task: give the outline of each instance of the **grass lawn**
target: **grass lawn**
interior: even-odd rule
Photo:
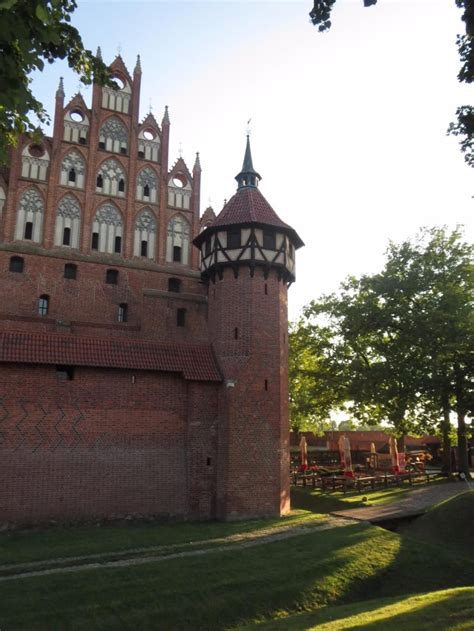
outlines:
[[[431,535],[425,539],[415,524],[403,534],[395,533],[362,523],[303,535],[262,545],[229,550],[212,550],[207,554],[154,561],[145,565],[87,570],[4,581],[0,580],[0,630],[121,630],[219,630],[251,625],[257,629],[370,629],[395,628],[400,629],[473,630],[473,590],[435,592],[474,585],[474,561],[469,533],[456,546],[435,523],[443,524],[451,519],[456,530],[471,527],[474,493],[465,493],[431,511],[429,521]],[[28,550],[27,558],[53,556],[69,547],[69,555],[127,546],[132,547],[203,541],[235,533],[289,524],[318,523],[313,513],[300,511],[288,518],[264,522],[111,526],[100,528],[54,529],[0,536],[2,551],[7,550],[9,540],[19,549],[23,543]]]
[[[406,486],[377,489],[373,491],[368,488],[361,493],[355,492],[349,492],[345,494],[340,491],[328,493],[323,492],[319,489],[314,489],[311,487],[291,487],[291,499],[293,508],[310,510],[316,513],[325,514],[332,512],[346,509],[390,504],[401,499],[408,493],[420,485],[414,487]],[[429,483],[431,485],[435,484],[446,484],[446,478],[441,478]],[[364,497],[368,501],[362,501]]]
[[[366,629],[372,631],[434,631],[472,631],[474,618],[474,587],[444,590],[403,598],[393,598],[365,601],[356,604],[328,607],[317,612],[301,614],[266,623],[241,627],[240,630],[271,631],[339,631],[353,629]]]
[[[186,522],[170,523],[147,523],[127,522],[89,526],[54,527],[43,529],[30,529],[8,532],[0,534],[0,565],[36,561],[55,558],[63,558],[112,552],[118,552],[154,546],[177,545],[229,536],[234,534],[286,526],[313,523],[324,516],[296,510],[292,514],[282,519],[261,520],[227,523],[216,522],[199,524]]]
[[[86,570],[73,574],[63,574],[0,582],[0,628],[5,630],[54,629],[153,629],[176,630],[219,629],[283,617],[305,611],[315,611],[327,605],[354,603],[369,599],[411,594],[474,584],[474,562],[467,562],[434,544],[425,544],[363,523],[306,535],[256,547],[175,559],[147,565],[114,569]],[[201,532],[205,525],[194,526]]]

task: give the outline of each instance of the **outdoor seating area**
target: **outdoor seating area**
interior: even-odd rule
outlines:
[[[324,492],[351,492],[374,491],[381,488],[398,487],[405,485],[412,486],[417,483],[429,483],[439,474],[427,472],[424,468],[406,468],[404,454],[398,454],[396,439],[392,437],[389,442],[390,454],[385,458],[380,458],[372,443],[370,456],[367,460],[365,465],[358,464],[352,465],[350,442],[347,436],[342,435],[339,440],[339,461],[325,466],[308,466],[308,456],[306,440],[302,435],[299,447],[299,463],[291,469],[291,481],[293,485],[298,486],[317,488]]]

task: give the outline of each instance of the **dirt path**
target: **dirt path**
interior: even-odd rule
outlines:
[[[128,567],[151,563],[155,563],[180,558],[197,556],[206,554],[244,549],[330,529],[354,525],[355,521],[350,518],[329,516],[323,520],[316,521],[314,525],[288,526],[266,529],[233,535],[226,537],[194,542],[161,546],[76,557],[62,558],[26,563],[4,565],[0,567],[0,582],[63,573],[71,573],[88,570]]]
[[[340,517],[349,517],[353,519],[374,523],[404,517],[419,515],[425,512],[429,507],[451,498],[459,494],[470,490],[474,490],[474,483],[459,482],[450,482],[440,485],[426,485],[412,490],[401,499],[386,506],[375,506],[364,508],[356,508],[333,512],[332,515]],[[370,501],[370,495],[368,497]]]

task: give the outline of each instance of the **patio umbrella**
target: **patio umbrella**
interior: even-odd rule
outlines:
[[[374,442],[370,442],[370,466],[375,469],[377,465],[377,454],[376,447]]]
[[[399,461],[399,457],[396,438],[394,436],[390,436],[389,440],[389,444],[390,454],[392,462],[392,468],[395,473],[400,473]]]
[[[348,477],[353,477],[354,475],[352,467],[351,453],[350,442],[346,435],[341,435],[338,442],[341,460],[341,465],[344,470],[344,475]]]
[[[300,459],[301,463],[300,464],[301,470],[306,470],[308,465],[307,452],[307,444],[305,436],[302,436],[299,444],[300,452]]]

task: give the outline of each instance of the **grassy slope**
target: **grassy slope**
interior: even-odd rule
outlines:
[[[434,631],[472,631],[474,618],[474,587],[437,591],[401,599],[397,598],[382,599],[374,601],[366,601],[355,604],[332,607],[327,607],[317,612],[299,614],[291,617],[260,624],[241,627],[242,631],[250,629],[257,631],[299,631],[303,629],[310,631],[339,631],[352,629],[374,631]]]
[[[317,609],[329,604],[334,604],[474,584],[474,564],[446,556],[442,549],[374,527],[358,524],[256,547],[126,568],[99,570],[18,580],[0,583],[0,629],[95,629],[215,629]]]
[[[428,511],[425,515],[414,522],[403,530],[404,535],[430,542],[444,547],[455,553],[472,559],[474,556],[473,552],[474,530],[474,491],[469,491],[444,502]]]

